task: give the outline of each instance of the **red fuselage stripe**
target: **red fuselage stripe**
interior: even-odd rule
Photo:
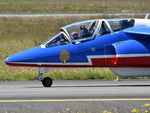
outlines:
[[[32,63],[15,63],[11,62],[13,63],[6,62],[7,65],[14,66],[18,66],[33,67],[150,67],[150,57],[125,57],[119,58],[113,57],[115,58],[91,58],[92,65],[88,64],[90,65],[84,65],[84,63],[80,65],[70,64],[66,64],[62,65],[55,63],[57,64],[42,64],[36,63],[38,64]]]

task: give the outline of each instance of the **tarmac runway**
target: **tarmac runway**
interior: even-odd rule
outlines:
[[[24,113],[28,112],[35,113],[42,113],[40,112],[49,113],[67,113],[65,112],[72,113],[102,113],[105,111],[109,111],[113,113],[130,113],[130,110],[131,112],[133,108],[136,108],[142,111],[148,108],[144,108],[143,107],[144,104],[148,103],[148,107],[149,107],[148,110],[150,110],[150,80],[133,80],[111,81],[89,80],[83,80],[79,81],[77,80],[73,81],[71,80],[68,80],[64,81],[54,81],[54,83],[52,87],[48,88],[43,87],[41,83],[39,81],[15,82],[14,81],[10,82],[6,81],[0,82],[0,113],[13,113],[11,112],[18,113]]]
[[[0,82],[0,99],[80,99],[93,98],[91,99],[98,98],[141,98],[145,97],[150,98],[150,80],[131,80],[113,81],[109,81],[89,80],[83,80],[79,81],[75,80],[74,81],[70,80],[65,80],[67,81],[54,81],[54,83],[52,87],[48,88],[43,87],[41,83],[38,81],[17,82]]]

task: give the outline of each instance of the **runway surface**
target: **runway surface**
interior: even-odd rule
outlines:
[[[41,83],[38,81],[16,82],[13,81],[11,82],[6,81],[0,82],[0,113],[56,113],[105,113],[109,112],[114,113],[129,113],[135,108],[143,112],[148,109],[150,111],[150,80],[133,80],[111,81],[89,80],[80,80],[82,81],[74,80],[76,81],[69,80],[64,81],[54,81],[53,87],[47,88],[43,87]],[[146,103],[147,107],[143,107]]]
[[[54,81],[54,83],[52,87],[48,88],[43,87],[41,83],[38,81],[17,82],[0,82],[0,99],[73,99],[98,98],[141,98],[145,97],[150,98],[150,80],[133,80],[113,81],[105,81],[93,80],[71,81],[65,80],[67,81]]]

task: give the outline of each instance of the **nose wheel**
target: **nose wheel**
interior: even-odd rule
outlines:
[[[52,79],[49,77],[45,77],[42,81],[43,86],[46,87],[51,87],[53,83]]]
[[[41,81],[44,87],[51,87],[53,83],[53,80],[49,77],[47,77],[43,78],[43,74],[49,70],[46,68],[47,69],[43,68],[39,68],[38,79],[40,81]]]

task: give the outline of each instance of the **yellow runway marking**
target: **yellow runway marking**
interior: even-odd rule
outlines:
[[[28,100],[30,99],[24,100],[0,100],[0,103],[12,103],[27,102],[93,102],[91,101],[95,102],[93,101],[98,102],[106,101],[104,102],[109,101],[145,101],[143,100],[148,101],[149,100],[150,102],[150,98],[112,98],[108,99],[110,98],[104,99],[99,98],[97,99],[32,99]]]

